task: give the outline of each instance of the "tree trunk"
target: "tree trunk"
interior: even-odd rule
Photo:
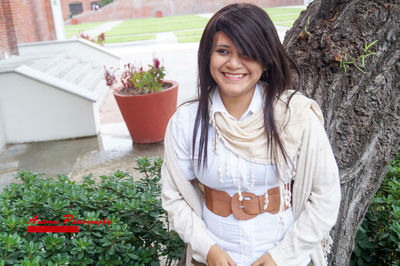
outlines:
[[[307,95],[317,100],[323,110],[325,118],[325,126],[333,148],[340,169],[342,188],[342,203],[337,223],[331,234],[334,240],[329,265],[348,265],[353,247],[356,232],[362,221],[373,196],[377,191],[386,172],[386,166],[393,158],[400,146],[400,1],[380,0],[314,0],[302,14],[285,37],[284,45],[289,54],[299,65],[304,85],[302,91]],[[365,46],[374,42],[378,40],[364,55],[371,51],[377,53],[365,57],[365,67],[362,67],[362,57]],[[352,63],[340,64],[340,61],[351,61],[355,58],[359,69]]]

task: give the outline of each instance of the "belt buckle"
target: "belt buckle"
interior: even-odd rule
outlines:
[[[232,198],[231,203],[232,212],[235,218],[239,220],[247,220],[253,218],[259,214],[260,212],[260,208],[257,196],[253,193],[247,192],[241,192],[243,199],[241,202],[239,199],[239,194],[235,193]]]

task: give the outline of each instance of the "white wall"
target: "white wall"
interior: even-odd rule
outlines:
[[[94,102],[74,94],[50,86],[14,72],[11,72],[6,75],[2,74],[2,85],[0,97],[0,105],[2,109],[3,116],[4,133],[7,143],[14,143],[40,141],[96,135],[98,131],[96,118],[94,114]]]
[[[6,141],[4,131],[3,120],[1,108],[1,104],[0,107],[0,152],[3,149],[6,143]]]

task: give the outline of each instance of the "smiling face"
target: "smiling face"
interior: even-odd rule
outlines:
[[[262,67],[259,63],[241,55],[232,41],[222,32],[219,32],[215,34],[213,42],[213,48],[210,60],[210,71],[211,75],[219,87],[219,92],[225,105],[229,101],[237,102],[239,100],[248,105],[252,97],[256,84],[259,80],[262,74]]]

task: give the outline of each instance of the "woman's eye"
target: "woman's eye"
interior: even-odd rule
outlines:
[[[220,54],[224,55],[229,53],[228,50],[224,49],[217,49],[216,52]]]

